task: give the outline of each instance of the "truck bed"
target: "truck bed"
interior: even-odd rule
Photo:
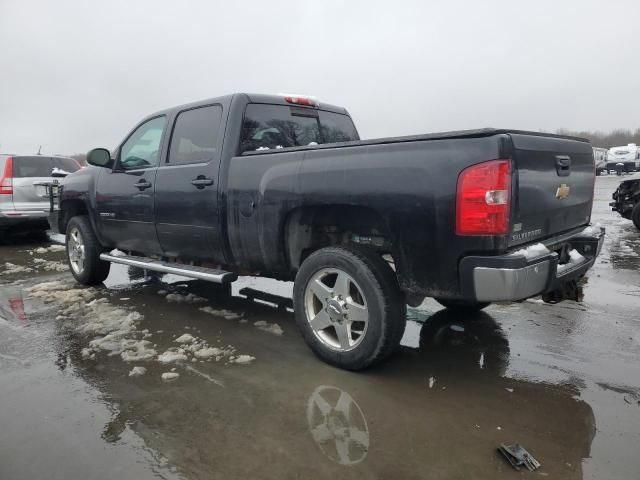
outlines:
[[[287,148],[286,151],[322,150],[327,149],[351,147],[356,146],[367,146],[433,140],[475,138],[492,136],[502,134],[515,134],[551,138],[563,139],[584,142],[590,142],[585,138],[540,132],[536,132],[514,129],[482,128],[480,129],[472,129],[429,133],[425,134],[377,138],[347,142],[332,143]],[[242,154],[244,155],[256,155],[274,153],[278,153],[280,150],[263,150],[259,151],[249,151]]]

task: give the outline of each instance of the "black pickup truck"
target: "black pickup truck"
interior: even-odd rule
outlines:
[[[554,302],[572,296],[577,282],[592,265],[601,248],[604,231],[589,227],[595,175],[592,149],[588,141],[576,138],[511,130],[483,129],[361,141],[347,110],[305,97],[235,94],[160,111],[142,120],[114,151],[94,149],[87,156],[91,167],[69,175],[60,188],[59,207],[50,220],[66,237],[68,258],[72,273],[81,284],[96,284],[105,280],[112,262],[226,284],[242,273],[294,281],[294,311],[304,339],[321,359],[341,367],[357,371],[383,359],[397,347],[405,329],[406,305],[419,305],[427,295],[449,308],[464,311],[484,308],[491,302],[518,301],[541,294]],[[119,255],[106,253],[115,248],[121,251]]]

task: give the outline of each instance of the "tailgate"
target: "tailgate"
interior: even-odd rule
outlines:
[[[592,146],[586,141],[562,138],[521,134],[511,134],[515,172],[514,183],[514,198],[509,246],[525,243],[559,234],[589,223],[591,214],[595,176]]]
[[[49,196],[47,188],[42,183],[52,183],[53,178],[49,177],[30,177],[26,178],[13,178],[13,199],[16,210],[49,210]]]

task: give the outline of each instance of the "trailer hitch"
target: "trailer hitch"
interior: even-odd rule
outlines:
[[[558,303],[564,300],[572,300],[578,302],[582,301],[584,297],[583,287],[575,280],[571,280],[562,284],[561,287],[555,290],[542,294],[542,300],[547,303],[554,304]]]

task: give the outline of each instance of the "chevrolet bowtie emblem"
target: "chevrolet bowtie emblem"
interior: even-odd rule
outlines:
[[[569,196],[570,192],[570,188],[571,187],[566,184],[561,184],[557,189],[556,194],[556,198],[561,200],[566,198]]]

